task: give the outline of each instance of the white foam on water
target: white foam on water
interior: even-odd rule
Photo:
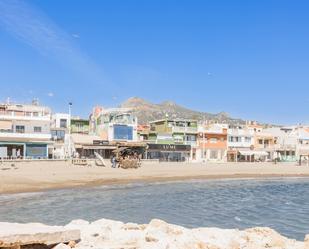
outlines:
[[[21,193],[7,194],[0,194],[0,203],[3,202],[11,201],[16,200],[29,198],[33,198],[33,197],[42,195],[45,193],[43,192],[29,192],[25,193]]]
[[[242,222],[241,218],[240,218],[237,216],[234,217],[235,220],[240,222],[241,220]]]

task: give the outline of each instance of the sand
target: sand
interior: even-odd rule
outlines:
[[[296,166],[296,163],[281,163],[277,164],[269,163],[208,163],[204,164],[200,163],[143,163],[142,167],[138,169],[114,169],[109,167],[85,166],[76,166],[64,161],[39,161],[35,162],[24,162],[4,163],[0,164],[0,193],[8,193],[31,192],[53,189],[103,185],[106,184],[117,184],[142,181],[168,181],[192,179],[242,178],[275,177],[309,177],[309,166]]]

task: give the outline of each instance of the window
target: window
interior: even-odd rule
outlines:
[[[114,125],[114,139],[121,140],[133,140],[133,127],[124,125]]]
[[[196,136],[194,135],[186,135],[185,140],[188,141],[196,141]]]
[[[39,113],[37,112],[33,112],[33,116],[36,117],[40,116],[39,115]]]
[[[261,139],[257,140],[259,141],[259,144],[263,144],[263,140]]]
[[[218,151],[214,150],[211,150],[210,153],[210,159],[217,159],[218,157]]]
[[[21,125],[16,125],[15,129],[16,131],[16,133],[25,133],[25,126]]]
[[[65,131],[61,130],[52,130],[51,133],[52,137],[55,141],[59,141],[60,140],[64,141],[65,137]]]
[[[210,138],[209,142],[210,140],[210,143],[217,143],[218,139],[216,138]]]
[[[83,130],[83,124],[81,123],[77,123],[75,124],[76,128],[77,133],[78,132],[82,132]]]
[[[229,142],[241,142],[241,137],[236,136],[233,136],[229,137]]]
[[[37,133],[41,133],[42,131],[42,127],[34,127],[34,132]]]
[[[245,141],[246,143],[250,143],[251,141],[251,137],[245,137]]]
[[[67,119],[60,119],[60,128],[67,128]]]

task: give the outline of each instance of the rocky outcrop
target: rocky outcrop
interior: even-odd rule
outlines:
[[[211,228],[200,228],[190,229],[175,225],[169,224],[161,220],[155,219],[148,224],[125,223],[106,219],[102,219],[90,223],[90,222],[82,220],[75,220],[61,228],[66,231],[80,231],[80,241],[76,243],[71,239],[70,244],[63,241],[54,247],[56,249],[68,249],[72,248],[81,249],[139,249],[230,249],[263,249],[267,248],[278,249],[309,249],[309,235],[307,235],[304,242],[302,242],[286,238],[270,228],[258,227],[244,230]]]
[[[53,245],[61,243],[67,243],[71,241],[80,241],[80,229],[69,229],[64,227],[58,226],[49,226],[42,224],[38,223],[34,223],[22,224],[12,223],[0,222],[0,248],[5,247],[13,248],[17,248],[21,246],[32,245],[47,245],[45,246]]]
[[[286,238],[270,228],[253,228],[241,231],[234,229],[203,228],[189,229],[180,226],[169,224],[163,221],[155,219],[148,224],[122,223],[122,222],[103,219],[91,223],[81,220],[73,221],[65,227],[72,229],[81,229],[81,241],[76,246],[76,248],[90,248],[137,249],[141,248],[150,249],[239,249],[262,249],[266,248],[281,249],[309,249],[308,242],[300,242]],[[309,235],[306,239],[309,241]]]

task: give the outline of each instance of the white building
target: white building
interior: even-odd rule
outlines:
[[[52,140],[54,143],[53,154],[53,158],[56,159],[61,159],[68,158],[73,153],[74,149],[69,132],[70,126],[70,115],[65,113],[56,113],[52,115],[51,134]]]
[[[301,155],[309,155],[309,127],[298,125],[293,126],[281,127],[275,127],[269,128],[265,130],[273,135],[275,139],[276,143],[274,147],[277,154],[281,161],[294,161],[298,160]]]
[[[138,141],[137,130],[137,118],[126,108],[114,108],[110,109],[103,109],[98,116],[96,123],[97,123],[96,130],[96,134],[101,137],[101,139],[109,141],[125,141],[129,142]]]
[[[4,103],[0,104],[0,158],[16,159],[17,158],[47,158],[52,156],[52,145],[50,128],[51,122],[51,111],[48,107],[40,106],[36,100],[31,105]]]
[[[240,149],[247,150],[251,148],[254,144],[254,130],[244,126],[238,126],[236,127],[230,127],[228,130],[228,145],[229,149]]]

